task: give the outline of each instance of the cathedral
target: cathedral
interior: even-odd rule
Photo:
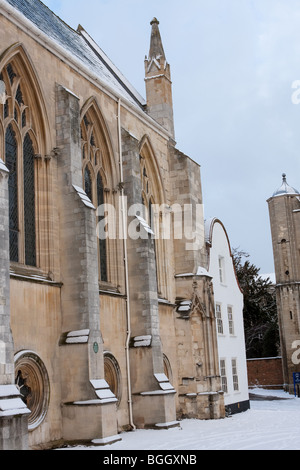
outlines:
[[[0,449],[46,449],[77,442],[103,446],[121,439],[120,432],[148,428],[159,429],[177,426],[182,418],[217,419],[225,417],[224,395],[220,378],[213,283],[208,270],[208,256],[204,234],[204,221],[200,166],[176,147],[173,113],[171,70],[164,51],[157,18],[152,19],[149,30],[150,48],[144,62],[146,100],[140,95],[81,26],[75,31],[59,18],[39,0],[0,0],[0,401]]]

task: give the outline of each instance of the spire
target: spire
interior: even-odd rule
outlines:
[[[165,55],[163,47],[160,33],[158,25],[159,25],[159,20],[158,22],[157,18],[153,18],[153,20],[149,23],[152,27],[151,36],[150,47],[148,59],[150,60],[154,58],[161,58],[165,60]]]
[[[160,24],[156,17],[150,22],[151,28],[151,34],[149,55],[145,57],[145,76],[147,103],[147,110],[149,114],[154,119],[171,134],[172,138],[174,139],[173,105],[172,100],[172,87],[170,66],[167,62],[158,25]]]

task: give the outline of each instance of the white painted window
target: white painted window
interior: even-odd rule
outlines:
[[[221,386],[224,393],[228,393],[227,380],[226,368],[226,364],[225,359],[220,359],[220,368],[221,382]]]
[[[223,334],[223,322],[222,317],[221,304],[216,304],[216,314],[217,326],[217,330],[218,334]]]
[[[232,358],[232,371],[233,383],[233,387],[234,391],[239,391],[238,373],[237,368],[237,360],[234,358]]]
[[[227,307],[228,317],[229,331],[230,335],[234,335],[234,326],[233,311],[232,306],[229,306]]]
[[[219,257],[219,275],[220,283],[225,284],[225,262],[224,257],[220,256]]]

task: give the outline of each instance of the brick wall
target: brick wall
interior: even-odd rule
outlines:
[[[272,358],[252,359],[247,359],[248,381],[249,388],[259,386],[263,388],[275,389],[279,389],[283,388],[283,384],[282,357],[276,357]]]

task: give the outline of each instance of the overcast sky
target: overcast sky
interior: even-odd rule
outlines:
[[[145,97],[144,74],[144,58],[149,50],[152,17],[157,17],[160,22],[160,30],[167,59],[171,67],[173,91],[175,129],[177,148],[201,164],[205,217],[218,217],[225,225],[232,247],[237,247],[249,253],[251,261],[261,269],[261,274],[274,272],[267,200],[281,184],[283,171],[287,174],[288,183],[300,190],[299,166],[300,136],[300,104],[292,103],[293,92],[297,102],[300,96],[292,86],[295,81],[300,79],[300,0],[71,0],[47,0],[43,2],[75,30],[80,23],[139,92]]]

